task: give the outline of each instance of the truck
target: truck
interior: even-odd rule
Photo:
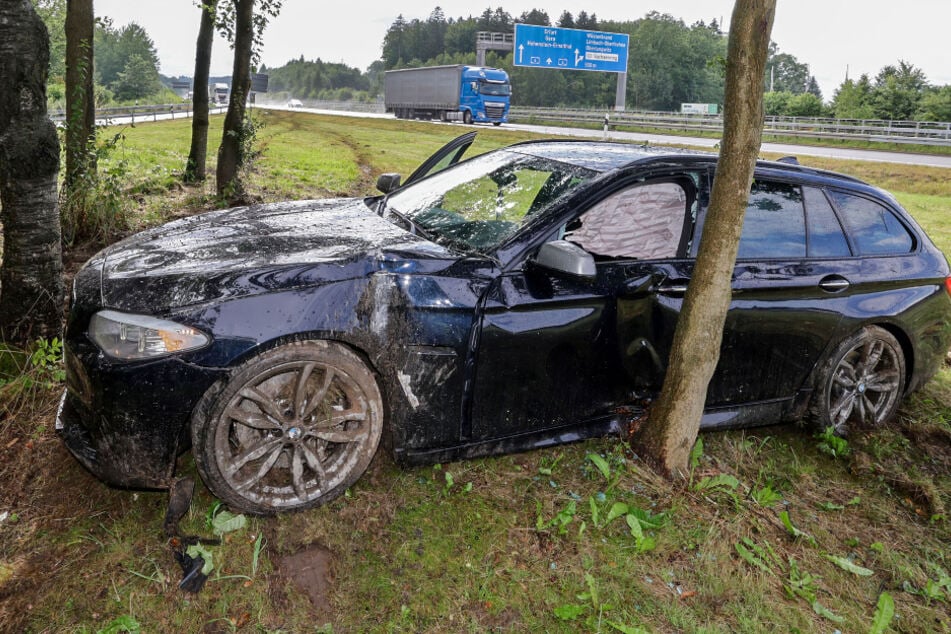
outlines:
[[[210,95],[210,100],[213,105],[227,105],[229,100],[229,85],[226,83],[215,83],[211,86]]]
[[[508,75],[503,69],[463,65],[438,66],[386,71],[384,79],[384,104],[387,112],[394,113],[397,118],[406,119],[424,118],[452,121],[492,123],[497,126],[506,121],[510,105],[511,86]]]

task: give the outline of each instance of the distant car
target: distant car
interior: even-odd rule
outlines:
[[[56,424],[72,453],[98,477],[115,484],[136,487],[168,487],[180,453],[191,446],[200,475],[213,492],[235,509],[262,514],[313,506],[338,496],[360,477],[381,445],[403,463],[426,463],[536,448],[624,431],[626,409],[658,392],[707,213],[716,156],[611,143],[558,141],[526,142],[458,162],[475,135],[469,133],[443,148],[401,184],[398,174],[384,174],[377,183],[385,196],[278,203],[209,212],[139,233],[96,254],[75,277],[66,338],[67,388]],[[854,425],[879,425],[894,415],[901,399],[935,373],[950,345],[949,265],[922,230],[890,195],[853,178],[778,162],[759,162],[749,200],[718,368],[709,387],[703,428],[769,423],[806,417],[841,434]]]
[[[296,99],[292,99],[288,101],[287,106],[289,108],[302,108],[303,104],[300,100]]]

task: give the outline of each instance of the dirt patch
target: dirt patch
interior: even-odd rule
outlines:
[[[331,610],[329,597],[332,586],[332,577],[331,568],[333,560],[333,553],[319,544],[313,544],[305,549],[292,554],[281,557],[276,563],[277,570],[297,588],[308,596],[315,610],[319,615],[326,616],[331,615]]]

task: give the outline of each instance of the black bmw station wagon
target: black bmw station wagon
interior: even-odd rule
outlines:
[[[717,162],[715,155],[604,142],[529,141],[460,161],[474,133],[450,143],[405,180],[387,173],[377,181],[383,196],[269,204],[215,211],[173,222],[128,238],[95,255],[75,277],[66,338],[67,386],[56,424],[71,452],[95,475],[118,486],[161,488],[171,484],[179,455],[191,447],[200,474],[211,491],[236,509],[259,514],[304,508],[328,501],[355,482],[381,447],[406,464],[524,450],[622,431],[624,406],[657,393],[702,233]],[[781,162],[758,163],[733,276],[733,298],[702,424],[706,428],[774,423],[805,418],[844,434],[850,426],[879,424],[893,416],[903,396],[921,386],[938,368],[951,342],[949,264],[917,224],[888,193],[848,177]]]

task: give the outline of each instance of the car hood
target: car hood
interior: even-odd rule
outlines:
[[[175,221],[132,236],[106,249],[89,263],[92,268],[101,263],[101,304],[122,310],[155,312],[198,303],[365,276],[384,269],[399,270],[407,260],[436,262],[451,258],[448,251],[381,218],[360,199],[335,199],[255,205],[211,212]]]

